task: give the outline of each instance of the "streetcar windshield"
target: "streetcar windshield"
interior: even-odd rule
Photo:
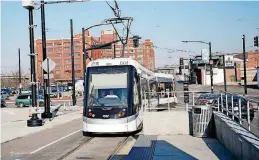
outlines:
[[[128,82],[128,73],[127,68],[123,67],[103,67],[97,68],[90,68],[88,79],[89,83],[88,84],[89,88],[88,89],[88,106],[95,107],[126,107],[127,105],[127,98],[128,88],[127,90]]]

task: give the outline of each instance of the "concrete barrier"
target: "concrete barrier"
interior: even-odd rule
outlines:
[[[143,130],[143,134],[148,135],[188,135],[189,133],[189,121],[188,112],[184,111],[174,111],[170,112],[144,112]]]
[[[226,148],[228,148],[235,157],[241,160],[258,160],[259,158],[259,138],[254,135],[250,132],[234,121],[222,113],[218,112],[213,112],[214,116],[215,126],[216,136],[219,141],[224,144]]]

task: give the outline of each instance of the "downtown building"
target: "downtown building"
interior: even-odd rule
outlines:
[[[72,70],[71,49],[71,45],[70,38],[66,39],[59,39],[47,40],[46,44],[47,52],[47,56],[57,64],[51,73],[55,76],[51,81],[54,82],[72,82]],[[140,42],[139,47],[135,48],[133,46],[133,40],[129,39],[127,44],[125,48],[124,57],[128,57],[134,59],[148,69],[154,72],[155,66],[155,55],[153,46],[153,42],[150,40],[144,40],[144,42]],[[86,65],[92,60],[103,58],[107,58],[122,57],[122,43],[117,43],[113,45],[111,49],[100,49],[88,51],[88,55],[89,57],[86,61]],[[74,36],[74,51],[75,73],[75,79],[82,79],[84,74],[83,71],[83,60],[82,37],[81,33]],[[100,44],[113,41],[118,38],[113,30],[102,30],[100,37],[90,36],[89,32],[85,30],[85,44],[87,49],[94,44]],[[36,43],[36,50],[37,56],[36,65],[38,82],[43,82],[43,71],[41,65],[43,60],[42,49],[42,40],[37,38]]]

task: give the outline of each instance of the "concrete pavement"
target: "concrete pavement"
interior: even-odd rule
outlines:
[[[68,122],[82,117],[82,107],[75,107],[69,111],[65,111],[65,110],[58,112],[57,117],[56,117],[51,121],[48,119],[45,120],[45,124],[43,126],[39,127],[27,127],[27,121],[29,118],[29,113],[28,108],[4,108],[2,109],[1,118],[2,116],[1,127],[2,131],[1,138],[1,143],[12,140],[13,139],[25,136],[34,133],[63,124]]]

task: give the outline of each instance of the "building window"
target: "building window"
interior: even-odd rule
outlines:
[[[55,68],[57,69],[61,69],[63,67],[60,65],[56,65]]]
[[[80,62],[80,58],[75,58],[74,61],[76,62]]]
[[[69,51],[70,49],[70,47],[66,47],[65,46],[64,51]]]
[[[74,47],[75,50],[80,50],[80,47]]]
[[[75,68],[80,68],[80,66],[81,65],[77,64],[76,63]]]
[[[64,46],[70,46],[70,42],[64,42],[64,44],[63,42]]]
[[[71,62],[71,59],[65,59],[64,62]]]
[[[71,68],[71,65],[65,65],[65,68]]]
[[[80,52],[76,52],[75,51],[74,56],[80,56]]]
[[[52,52],[54,50],[52,48],[48,48],[47,51],[48,52]]]
[[[62,72],[60,70],[56,70],[55,72],[56,74],[60,74]]]
[[[62,59],[55,59],[53,60],[57,63],[62,63]]]
[[[61,42],[58,42],[54,43],[54,46],[61,46],[63,44]]]
[[[47,43],[46,46],[53,46],[53,43]]]
[[[65,73],[71,73],[71,70],[65,70]]]
[[[71,54],[69,53],[65,53],[64,56],[71,56]]]
[[[62,53],[58,53],[57,52],[56,57],[61,57],[62,55]]]
[[[62,48],[60,46],[59,48],[55,48],[56,53],[57,52],[62,51]]]
[[[75,47],[76,45],[80,45],[80,42],[74,42]]]

